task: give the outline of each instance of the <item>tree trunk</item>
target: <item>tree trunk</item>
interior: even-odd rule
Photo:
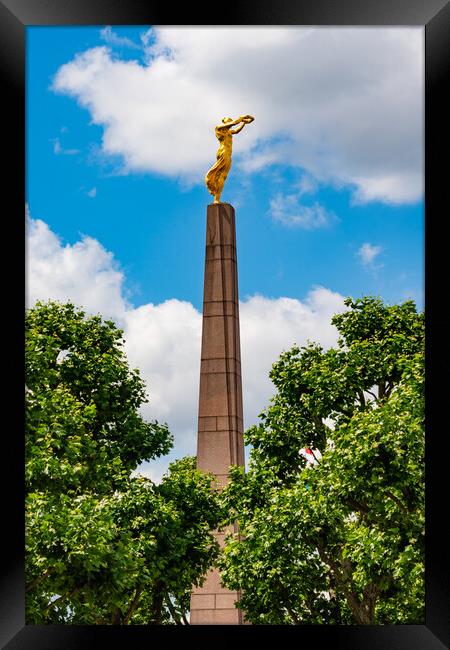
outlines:
[[[181,621],[180,617],[175,610],[170,600],[170,596],[168,593],[167,596],[165,600],[166,603],[170,613],[176,625],[180,625],[184,624]]]
[[[142,592],[142,587],[137,587],[134,597],[126,614],[124,620],[124,624],[128,624],[130,619],[138,604],[140,599],[140,596]]]
[[[153,599],[153,622],[152,624],[156,625],[160,625],[162,620],[162,614],[164,598],[164,594],[162,590],[162,584],[158,582],[155,585],[154,592],[155,590],[155,595]]]
[[[366,586],[363,592],[363,598],[361,602],[356,594],[350,589],[351,577],[351,565],[349,561],[341,561],[339,566],[325,551],[323,542],[318,542],[318,549],[321,558],[331,569],[333,573],[333,581],[339,586],[347,601],[347,603],[354,617],[357,624],[366,625],[373,624],[375,605],[378,594],[378,588],[372,583]]]
[[[121,613],[119,608],[117,607],[116,607],[113,612],[112,621],[112,625],[120,625],[121,623]]]
[[[52,572],[52,568],[48,568],[42,575],[37,577],[31,584],[26,587],[26,593],[30,592],[47,577]]]
[[[350,593],[347,599],[350,607],[357,623],[364,625],[369,625],[374,624],[374,618],[375,606],[378,595],[378,589],[376,585],[370,582],[363,591],[363,598],[361,602],[354,593]]]

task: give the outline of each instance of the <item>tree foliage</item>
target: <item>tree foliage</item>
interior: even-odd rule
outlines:
[[[230,520],[237,518],[240,534],[229,537],[221,562],[222,574],[228,588],[244,590],[240,604],[250,622],[264,624],[380,624],[419,623],[424,621],[424,479],[423,366],[424,320],[411,300],[397,306],[385,306],[380,299],[370,297],[345,301],[348,309],[331,320],[341,334],[336,348],[326,350],[313,343],[284,352],[269,373],[277,391],[266,411],[260,415],[260,423],[246,431],[246,443],[252,444],[249,471],[233,468],[231,482],[223,493]],[[305,448],[314,449],[318,462],[312,465],[298,452]]]
[[[216,494],[211,490],[211,477],[196,470],[194,457],[174,462],[159,485],[132,473],[141,461],[153,459],[171,450],[172,438],[166,425],[144,421],[138,409],[146,400],[145,387],[138,371],[130,369],[123,351],[122,332],[110,321],[103,321],[100,316],[88,316],[74,304],[37,303],[26,315],[26,614],[28,623],[123,624],[185,623],[192,584],[198,584],[219,550],[210,530],[218,524],[219,510]]]

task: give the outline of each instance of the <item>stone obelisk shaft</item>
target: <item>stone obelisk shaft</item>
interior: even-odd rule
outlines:
[[[208,204],[207,216],[203,316],[197,454],[197,465],[199,469],[215,473],[218,487],[225,485],[228,480],[229,465],[244,465],[242,392],[241,375],[235,218],[234,209],[229,203]],[[239,593],[230,591],[221,586],[219,572],[215,568],[209,572],[203,587],[194,589],[191,598],[191,624],[243,624],[242,613],[233,606]],[[216,534],[218,541],[222,544],[224,534]]]

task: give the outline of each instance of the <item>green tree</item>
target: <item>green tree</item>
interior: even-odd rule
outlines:
[[[103,321],[100,316],[88,316],[72,304],[39,303],[26,314],[26,612],[27,623],[124,624],[186,623],[191,584],[199,584],[207,568],[217,555],[217,545],[210,531],[218,524],[219,510],[216,494],[211,488],[211,477],[195,470],[195,458],[187,458],[174,462],[160,484],[132,474],[141,461],[153,459],[168,452],[172,445],[172,437],[165,425],[144,420],[137,410],[146,400],[144,384],[137,370],[130,369],[123,351],[122,332],[110,321]]]
[[[340,334],[337,348],[325,350],[313,343],[284,352],[269,374],[277,390],[259,424],[246,431],[246,443],[252,445],[248,474],[234,467],[231,481],[223,494],[230,518],[239,521],[240,536],[230,536],[220,562],[225,583],[230,588],[244,590],[240,604],[250,622],[257,624],[378,624],[421,623],[424,619],[424,476],[423,365],[424,319],[411,300],[397,306],[385,306],[380,299],[370,297],[345,301],[348,310],[332,319]],[[317,463],[309,464],[299,452],[306,447],[315,452]]]

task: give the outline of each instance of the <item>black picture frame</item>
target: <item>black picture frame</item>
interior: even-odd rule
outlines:
[[[309,0],[274,3],[270,0],[248,0],[237,5],[220,6],[215,17],[204,4],[178,4],[174,13],[168,4],[135,0],[0,0],[0,62],[5,113],[2,134],[4,164],[3,179],[3,199],[8,198],[9,210],[4,209],[5,251],[18,251],[4,268],[5,332],[3,342],[10,359],[4,366],[6,379],[3,415],[3,475],[8,478],[4,488],[3,547],[3,568],[0,578],[0,643],[9,650],[28,649],[39,650],[103,647],[116,643],[142,648],[153,642],[180,642],[190,647],[201,642],[255,640],[262,634],[306,647],[312,644],[344,650],[441,650],[450,645],[450,552],[444,528],[448,515],[445,505],[449,458],[447,401],[450,387],[447,377],[450,360],[448,337],[450,333],[450,312],[446,289],[448,246],[444,231],[448,193],[448,133],[445,128],[449,112],[446,74],[450,66],[450,6],[445,0]],[[25,27],[33,25],[78,25],[221,25],[284,25],[423,26],[425,30],[425,212],[426,419],[426,624],[390,626],[306,626],[298,627],[222,626],[160,627],[132,626],[25,626],[24,541],[23,417],[23,338],[25,239],[23,214],[25,201]]]

